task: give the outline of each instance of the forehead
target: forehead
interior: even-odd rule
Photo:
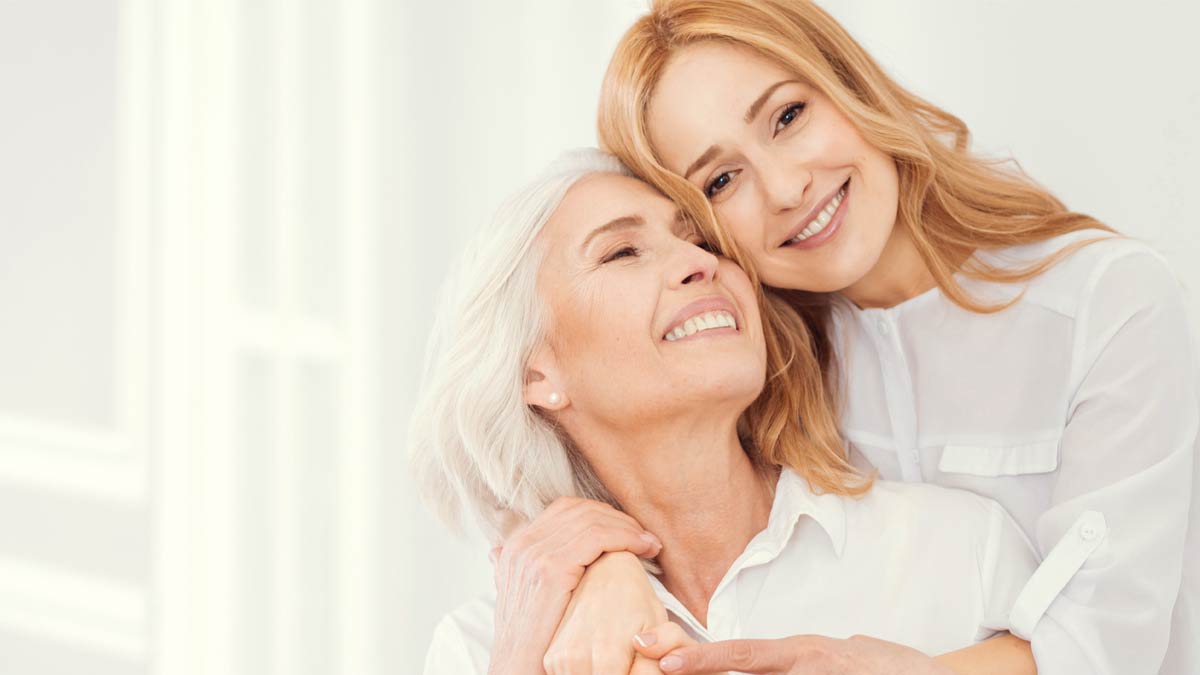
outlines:
[[[674,204],[651,186],[635,178],[614,174],[594,174],[581,179],[571,187],[545,227],[544,235],[554,243],[565,244],[574,241],[581,241],[594,229],[617,218],[628,216],[641,216],[649,225],[662,220],[673,221],[676,210]]]
[[[715,129],[734,124],[741,126],[748,106],[768,87],[780,81],[797,79],[796,75],[772,60],[745,46],[709,41],[686,47],[675,53],[665,68],[647,109],[647,114],[652,142],[658,148],[671,147],[699,136],[710,137]]]

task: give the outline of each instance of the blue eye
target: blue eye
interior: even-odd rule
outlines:
[[[704,193],[710,198],[725,188],[732,181],[732,174],[729,172],[724,172],[713,179],[705,188]]]
[[[783,113],[780,117],[776,124],[776,133],[788,126],[802,113],[805,108],[805,103],[793,103],[784,109]]]

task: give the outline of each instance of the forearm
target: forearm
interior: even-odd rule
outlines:
[[[971,646],[935,657],[936,661],[949,668],[960,675],[1037,675],[1037,669],[1029,642],[1007,633]]]

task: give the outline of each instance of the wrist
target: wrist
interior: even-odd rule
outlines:
[[[487,675],[544,675],[542,656],[535,657],[530,654],[506,654],[493,652],[490,660]]]
[[[644,569],[642,566],[641,559],[633,553],[628,551],[619,551],[615,552],[606,552],[600,555],[588,568],[590,570],[597,570],[626,571],[635,569],[640,572]]]

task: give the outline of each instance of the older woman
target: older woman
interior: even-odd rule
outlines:
[[[573,662],[546,652],[586,566],[653,556],[657,566],[647,580],[670,625],[629,626],[646,658],[690,641],[819,634],[831,642],[857,634],[871,634],[905,672],[949,672],[926,655],[963,647],[1007,629],[1008,609],[1038,562],[1028,542],[1002,508],[973,494],[926,485],[871,483],[847,464],[815,356],[800,336],[804,324],[785,304],[760,295],[757,284],[734,262],[711,254],[675,205],[598,150],[569,155],[506,205],[458,268],[434,332],[426,385],[413,420],[412,445],[418,479],[433,502],[455,524],[469,511],[492,539],[508,538],[496,566],[496,597],[467,604],[441,621],[429,654],[426,674],[566,672]],[[659,662],[630,663],[628,654],[616,654],[618,668],[658,672]]]

